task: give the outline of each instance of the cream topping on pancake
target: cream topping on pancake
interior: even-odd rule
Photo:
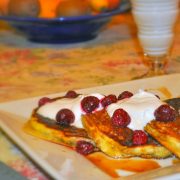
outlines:
[[[165,103],[160,100],[160,99],[153,94],[142,90],[138,90],[140,91],[132,96],[132,97],[124,99],[112,104],[107,107],[107,112],[111,118],[115,110],[121,108],[125,110],[129,115],[131,117],[131,121],[128,127],[133,130],[143,130],[146,124],[155,118],[154,115],[155,110],[161,105]]]
[[[98,93],[93,93],[95,94],[81,95],[77,96],[79,97],[73,98],[64,98],[54,101],[50,103],[47,103],[39,108],[37,111],[38,114],[42,116],[50,119],[55,121],[56,117],[56,114],[62,109],[66,108],[70,110],[74,113],[75,117],[75,120],[73,124],[70,124],[83,129],[83,126],[81,120],[81,115],[84,114],[85,114],[82,110],[81,105],[81,101],[84,97],[89,96],[94,96],[101,100],[104,96]],[[102,108],[101,104],[96,111],[101,110]]]

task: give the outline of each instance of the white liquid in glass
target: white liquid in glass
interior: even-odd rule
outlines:
[[[176,19],[178,12],[178,6],[179,0],[131,0],[132,6],[132,12],[136,22],[138,29],[138,34],[140,42],[144,50],[144,53],[150,56],[159,56],[166,55],[168,52],[171,46],[173,39],[173,29]]]

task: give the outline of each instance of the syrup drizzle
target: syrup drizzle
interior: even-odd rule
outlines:
[[[114,159],[107,156],[100,152],[96,152],[98,153],[93,153],[87,156],[88,161],[89,160],[102,170],[112,177],[115,178],[120,177],[120,176],[117,172],[118,169],[129,171],[137,173],[155,169],[162,167],[155,161],[150,159],[130,159],[132,158],[124,159]]]
[[[160,92],[161,95],[159,96],[163,96],[160,98],[164,99],[168,99],[172,98],[172,94],[167,88],[162,86],[163,87],[155,88],[157,89],[150,88],[152,89],[147,89],[147,91],[152,92],[156,93],[154,94],[158,93],[159,94]]]

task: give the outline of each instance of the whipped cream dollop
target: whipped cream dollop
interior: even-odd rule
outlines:
[[[50,119],[55,121],[56,119],[56,114],[62,109],[66,108],[70,110],[74,113],[75,117],[74,123],[70,124],[79,128],[83,128],[82,122],[81,119],[82,114],[86,114],[84,113],[81,107],[81,102],[84,97],[90,96],[94,96],[98,98],[100,100],[105,96],[98,93],[93,93],[95,94],[81,95],[77,96],[79,97],[73,98],[65,98],[59,99],[50,103],[47,103],[39,108],[37,111],[38,114],[42,116]],[[99,107],[95,110],[97,111],[102,109],[102,107],[100,104]]]
[[[127,112],[131,118],[131,121],[128,127],[133,130],[144,130],[144,128],[148,122],[149,122],[155,118],[154,115],[155,110],[161,105],[164,104],[160,99],[153,94],[152,93],[141,90],[138,90],[140,91],[132,96],[132,97],[124,99],[112,104],[107,107],[107,112],[111,118],[115,110],[121,108]]]

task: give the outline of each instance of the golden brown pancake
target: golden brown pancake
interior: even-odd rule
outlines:
[[[165,147],[168,149],[179,158],[180,158],[180,115],[175,121],[169,122],[165,122],[155,121],[155,120],[146,125],[145,130],[160,143]]]
[[[114,130],[111,125],[111,120],[105,109],[104,110],[96,112],[96,113],[85,115],[82,117],[84,127],[86,130],[89,136],[95,143],[98,148],[103,152],[111,157],[118,158],[137,157],[150,158],[154,158],[159,159],[168,157],[172,155],[171,152],[164,147],[160,145],[153,142],[149,142],[148,144],[135,146],[131,145],[129,146],[124,144],[129,143],[124,139],[128,138],[121,133],[121,137],[119,133],[114,133],[113,134]],[[125,134],[129,132],[128,131],[127,128]]]
[[[65,127],[67,126],[61,126],[54,121],[51,120],[37,115],[36,110],[34,110],[31,117],[27,122],[24,127],[25,132],[34,136],[37,137],[59,144],[64,145],[71,147],[75,147],[77,141],[81,140],[92,141],[88,138],[87,131],[86,133],[85,129],[79,128],[73,127],[75,126],[71,126]]]

